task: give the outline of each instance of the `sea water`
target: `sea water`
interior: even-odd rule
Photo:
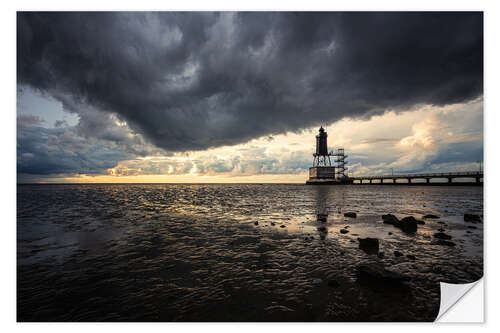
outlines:
[[[335,186],[309,186],[298,184],[89,184],[85,185],[17,185],[17,313],[19,321],[352,321],[433,321],[439,310],[439,282],[470,283],[483,275],[483,224],[464,222],[463,213],[483,214],[483,192],[481,187],[359,185]],[[412,279],[401,286],[378,287],[361,283],[355,267],[365,263],[382,266]],[[415,234],[408,234],[391,225],[383,223],[381,216],[390,213],[398,217],[413,216],[424,221]],[[379,254],[367,254],[359,248],[358,237],[379,238]],[[440,229],[451,236],[456,246],[437,245],[434,235]],[[318,221],[317,214],[328,214],[326,222]],[[343,217],[345,212],[356,212],[357,218]],[[439,219],[421,219],[426,214],[438,215]],[[395,256],[394,251],[402,252],[402,256]]]

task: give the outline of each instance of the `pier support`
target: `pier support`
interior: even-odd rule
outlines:
[[[372,184],[372,179],[370,179],[369,182],[369,184]]]
[[[448,183],[452,183],[452,179],[450,176],[448,179]]]
[[[411,184],[412,183],[412,179],[410,178],[408,178],[408,183]]]
[[[480,177],[476,177],[476,183],[480,183]]]
[[[430,182],[430,178],[426,178],[426,183],[429,184]]]

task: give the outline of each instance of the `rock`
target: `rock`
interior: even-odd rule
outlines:
[[[275,226],[275,223],[273,222],[271,222],[271,226]]]
[[[326,222],[327,220],[328,214],[317,214],[317,220],[321,222]]]
[[[415,233],[417,230],[417,221],[413,216],[409,216],[402,219],[401,219],[399,227],[400,228],[405,232],[410,233]]]
[[[464,221],[469,222],[481,222],[481,219],[479,215],[466,213],[464,215]]]
[[[257,226],[259,223],[260,222],[256,221],[253,223]]]
[[[388,232],[388,235],[392,235],[393,233],[392,232]]]
[[[469,229],[477,229],[477,227],[475,226],[468,226]]]
[[[348,229],[349,227],[350,226],[345,226],[344,229]]]
[[[345,229],[341,229],[340,232],[341,234],[345,234],[349,232],[349,231]]]
[[[356,267],[358,279],[367,282],[378,284],[387,285],[387,286],[396,285],[406,281],[410,281],[410,277],[404,276],[398,273],[385,269],[383,266],[375,264],[361,264]]]
[[[453,242],[446,240],[439,239],[436,243],[438,245],[450,246],[454,246],[457,245]]]
[[[411,260],[415,260],[417,258],[413,255],[407,255],[406,257]]]
[[[397,257],[400,257],[404,255],[399,251],[395,250],[397,251],[394,251],[394,255]]]
[[[443,232],[446,230],[442,228],[439,228],[438,230],[439,232]]]
[[[316,229],[319,231],[325,233],[327,233],[327,228],[323,226],[320,227]]]
[[[334,280],[329,280],[328,282],[328,286],[335,288],[340,286],[338,285],[340,285],[338,281]]]
[[[426,224],[424,223],[426,222],[417,220],[412,216],[406,217],[401,220],[398,220],[395,216],[391,214],[386,214],[388,215],[382,215],[383,222],[386,224],[391,224],[401,229],[405,232],[409,233],[413,233],[417,231],[417,224]]]
[[[440,218],[439,216],[431,214],[430,214],[423,216],[423,218],[430,219],[436,219]]]
[[[346,212],[345,214],[344,212],[344,217],[356,218],[357,216],[358,215],[354,212]]]
[[[359,248],[366,252],[368,254],[377,254],[379,249],[379,240],[376,238],[358,238],[359,244]]]
[[[395,225],[399,224],[400,221],[399,220],[397,217],[391,214],[386,214],[388,215],[382,215],[383,222],[386,224],[390,224]]]
[[[281,228],[285,228],[287,226],[283,225],[280,225]]]
[[[452,239],[452,236],[449,235],[442,232],[438,232],[440,233],[435,233],[434,236],[435,238],[444,240],[448,240]]]
[[[384,252],[378,252],[377,256],[380,258],[383,258],[384,256]]]

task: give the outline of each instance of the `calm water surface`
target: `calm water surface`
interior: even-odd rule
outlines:
[[[439,282],[466,283],[477,280],[483,273],[483,225],[463,222],[463,213],[483,214],[483,191],[479,187],[331,186],[280,185],[276,184],[186,185],[160,184],[122,185],[18,185],[17,191],[17,314],[20,321],[312,321],[433,321],[439,311]],[[356,266],[362,263],[375,263],[411,277],[411,281],[401,288],[382,289],[360,284],[356,276]],[[388,213],[401,217],[412,215],[418,219],[427,214],[439,215],[440,219],[426,219],[416,234],[410,235],[382,222],[381,215]],[[367,254],[358,248],[357,237],[377,237],[383,258]],[[437,245],[433,236],[440,227],[452,236],[455,247]],[[329,212],[327,223],[317,221],[317,212]],[[343,217],[344,212],[357,212],[357,219]],[[350,233],[340,234],[340,230],[347,226]],[[404,256],[394,257],[394,250],[402,252]]]

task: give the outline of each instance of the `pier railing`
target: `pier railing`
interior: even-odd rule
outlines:
[[[392,180],[393,183],[395,183],[397,179],[407,179],[409,184],[414,179],[424,179],[428,184],[431,179],[447,179],[450,184],[454,178],[469,178],[474,179],[476,183],[480,183],[483,176],[483,171],[469,171],[465,172],[459,172],[437,173],[429,173],[407,174],[398,174],[382,175],[360,176],[351,177],[349,178],[355,181],[359,181],[359,183],[363,183],[363,181],[367,181],[371,184],[373,180],[379,180],[381,184],[386,180]]]

